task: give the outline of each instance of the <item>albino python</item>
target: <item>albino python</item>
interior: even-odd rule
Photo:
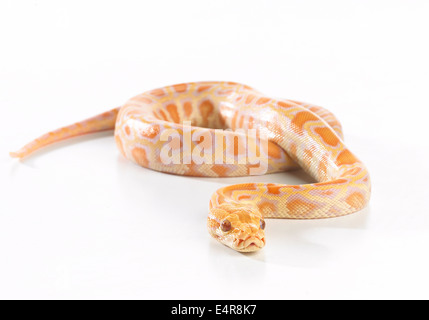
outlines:
[[[173,85],[149,91],[132,98],[121,107],[89,119],[57,130],[44,135],[11,154],[12,157],[22,158],[51,143],[85,134],[114,129],[116,143],[123,156],[141,166],[163,172],[181,175],[217,177],[245,176],[250,174],[256,165],[247,161],[227,161],[232,160],[245,160],[252,155],[248,151],[231,144],[218,144],[219,141],[235,141],[246,137],[246,133],[234,133],[238,129],[255,129],[259,134],[252,138],[248,137],[248,143],[256,145],[256,152],[266,157],[266,173],[280,172],[300,166],[318,182],[304,185],[290,185],[259,183],[249,183],[227,186],[216,191],[211,198],[208,219],[208,229],[210,234],[222,243],[240,252],[256,251],[265,245],[265,218],[283,218],[306,219],[336,217],[352,213],[361,209],[369,202],[371,188],[369,175],[365,166],[344,144],[340,124],[333,114],[323,108],[296,101],[270,98],[246,85],[230,82],[197,82]],[[162,149],[168,145],[170,157],[179,161],[162,161]],[[177,132],[179,136],[172,139],[163,138],[164,132]],[[190,156],[196,149],[205,161],[197,161]],[[191,133],[192,140],[187,141],[182,137]],[[263,140],[267,143],[265,148],[257,144]],[[215,130],[228,128],[233,130]]]

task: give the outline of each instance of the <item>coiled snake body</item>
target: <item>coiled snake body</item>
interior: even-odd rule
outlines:
[[[216,191],[211,198],[208,219],[208,230],[211,235],[224,244],[238,251],[247,252],[258,250],[265,245],[265,218],[283,218],[304,219],[336,217],[352,213],[363,208],[370,199],[370,179],[366,167],[343,143],[341,125],[332,113],[320,107],[290,100],[270,98],[246,85],[230,82],[196,82],[173,85],[149,91],[132,98],[121,107],[89,119],[51,132],[33,141],[10,156],[22,158],[44,146],[65,139],[88,133],[115,129],[115,139],[120,152],[128,159],[144,167],[164,172],[182,175],[219,177],[278,172],[301,166],[317,183],[301,185],[287,185],[260,183],[250,183],[227,186]],[[265,164],[264,172],[259,172],[255,162],[246,161],[256,157],[257,153]],[[238,148],[234,142],[246,139],[246,148]],[[258,134],[251,137],[245,133],[253,128]],[[164,133],[171,133],[167,140]]]

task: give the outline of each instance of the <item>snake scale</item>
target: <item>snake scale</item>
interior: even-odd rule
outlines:
[[[212,195],[209,206],[208,227],[210,235],[222,243],[240,252],[255,251],[265,246],[265,218],[307,219],[337,217],[355,212],[363,208],[369,201],[371,189],[369,173],[365,166],[344,144],[341,125],[332,113],[321,107],[297,101],[271,98],[246,85],[233,82],[192,82],[163,87],[135,96],[120,107],[89,119],[48,133],[28,144],[18,151],[10,153],[12,157],[22,158],[45,146],[58,141],[85,134],[107,130],[115,130],[115,141],[122,155],[140,166],[167,173],[190,176],[227,177],[279,172],[300,167],[314,179],[315,183],[300,185],[288,185],[265,183],[248,183],[232,185],[221,188]],[[254,160],[258,154],[265,166],[261,166],[264,170],[259,172]],[[245,148],[239,148],[234,142],[246,139]],[[253,130],[258,133],[251,137],[247,133]],[[166,139],[165,132],[175,134]],[[252,153],[250,145],[254,146]]]

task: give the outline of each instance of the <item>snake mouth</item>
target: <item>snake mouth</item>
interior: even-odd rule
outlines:
[[[260,238],[252,236],[249,237],[245,239],[238,239],[234,241],[233,245],[234,249],[240,252],[253,252],[262,249],[265,245],[265,238]]]

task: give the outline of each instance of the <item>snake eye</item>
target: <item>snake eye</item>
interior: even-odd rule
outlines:
[[[265,228],[265,222],[262,218],[260,221],[260,227],[263,231]]]
[[[232,226],[230,221],[226,219],[222,221],[221,225],[221,229],[223,232],[227,232],[231,230]]]

